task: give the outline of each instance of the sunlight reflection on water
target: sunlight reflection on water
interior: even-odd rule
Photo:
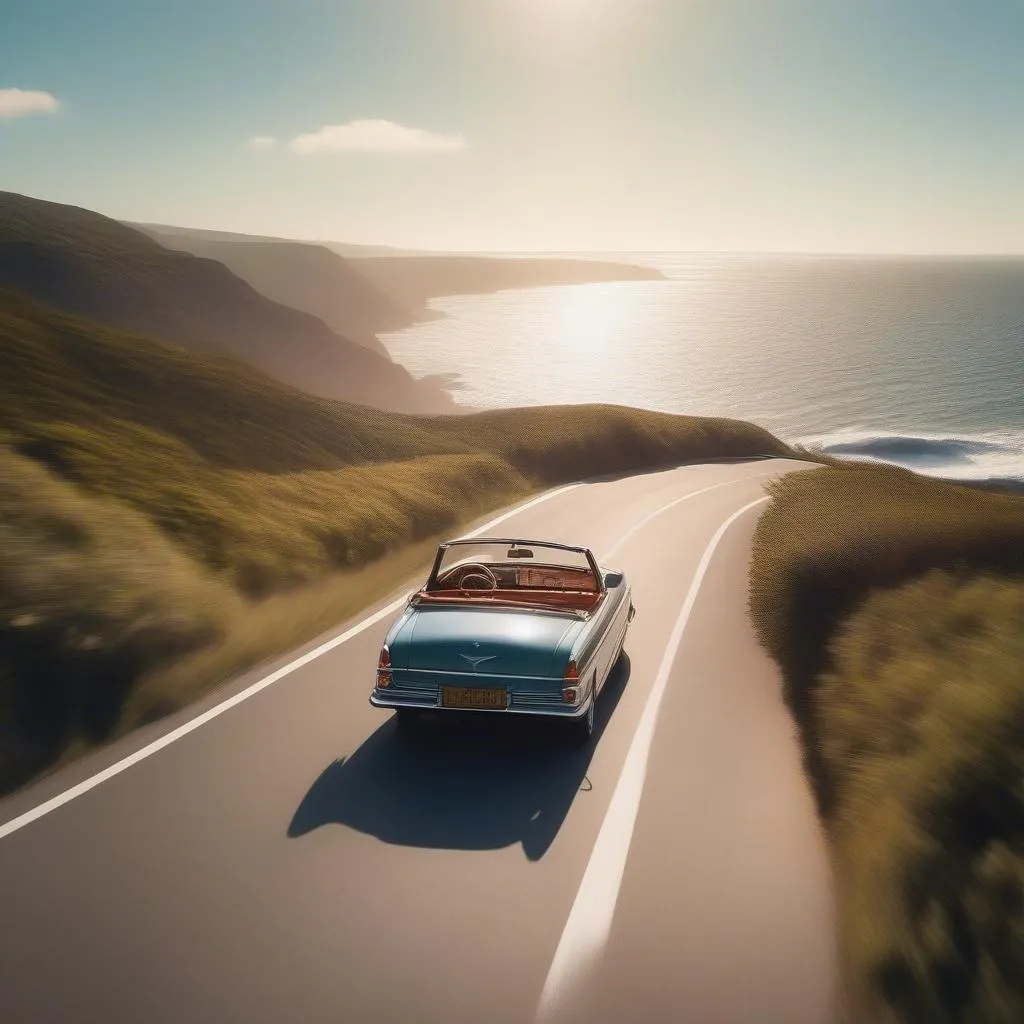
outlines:
[[[661,267],[670,280],[553,287],[437,299],[431,304],[447,317],[381,337],[395,359],[417,375],[456,371],[465,382],[456,399],[474,408],[606,401],[677,413],[739,417],[757,422],[789,439],[840,431],[954,431],[961,433],[1024,429],[1024,261],[983,264],[967,261],[918,261],[622,254],[619,259]]]

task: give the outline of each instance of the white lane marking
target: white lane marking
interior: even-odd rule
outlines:
[[[538,1006],[537,1020],[551,1020],[573,989],[580,987],[599,959],[610,932],[644,785],[654,730],[669,676],[698,592],[716,548],[731,524],[753,507],[769,500],[767,495],[749,503],[734,513],[719,527],[705,550],[670,637],[653,686],[634,736],[547,976]]]
[[[344,643],[402,607],[411,595],[407,592],[370,616],[217,705],[89,778],[5,823],[0,826],[0,839],[4,838],[78,797],[143,760],[239,704],[288,675]],[[476,537],[513,516],[582,485],[574,483],[544,493],[504,513],[468,534],[467,538]]]
[[[741,482],[748,482],[752,480],[761,479],[774,474],[768,473],[761,473],[717,483],[686,494],[670,502],[664,506],[652,512],[631,527],[616,543],[611,550],[600,557],[602,562],[609,560],[621,549],[628,540],[651,521],[677,505],[699,495],[722,487]]]

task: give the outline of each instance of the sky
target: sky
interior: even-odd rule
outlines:
[[[88,207],[117,218],[290,237],[454,250],[531,251],[755,251],[918,253],[1024,253],[1024,3],[1015,0],[357,0],[0,0],[0,189]]]

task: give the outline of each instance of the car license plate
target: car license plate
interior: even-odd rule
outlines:
[[[507,707],[507,691],[502,688],[473,688],[442,686],[442,707],[485,709],[503,709]]]

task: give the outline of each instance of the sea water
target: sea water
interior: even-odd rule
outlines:
[[[600,402],[685,414],[734,417],[758,423],[789,442],[819,443],[836,454],[892,461],[934,475],[968,479],[1024,479],[1024,259],[617,253],[596,257],[642,264],[662,270],[665,280],[536,288],[433,300],[432,306],[445,317],[381,337],[394,359],[416,375],[456,374],[454,395],[473,408]]]

